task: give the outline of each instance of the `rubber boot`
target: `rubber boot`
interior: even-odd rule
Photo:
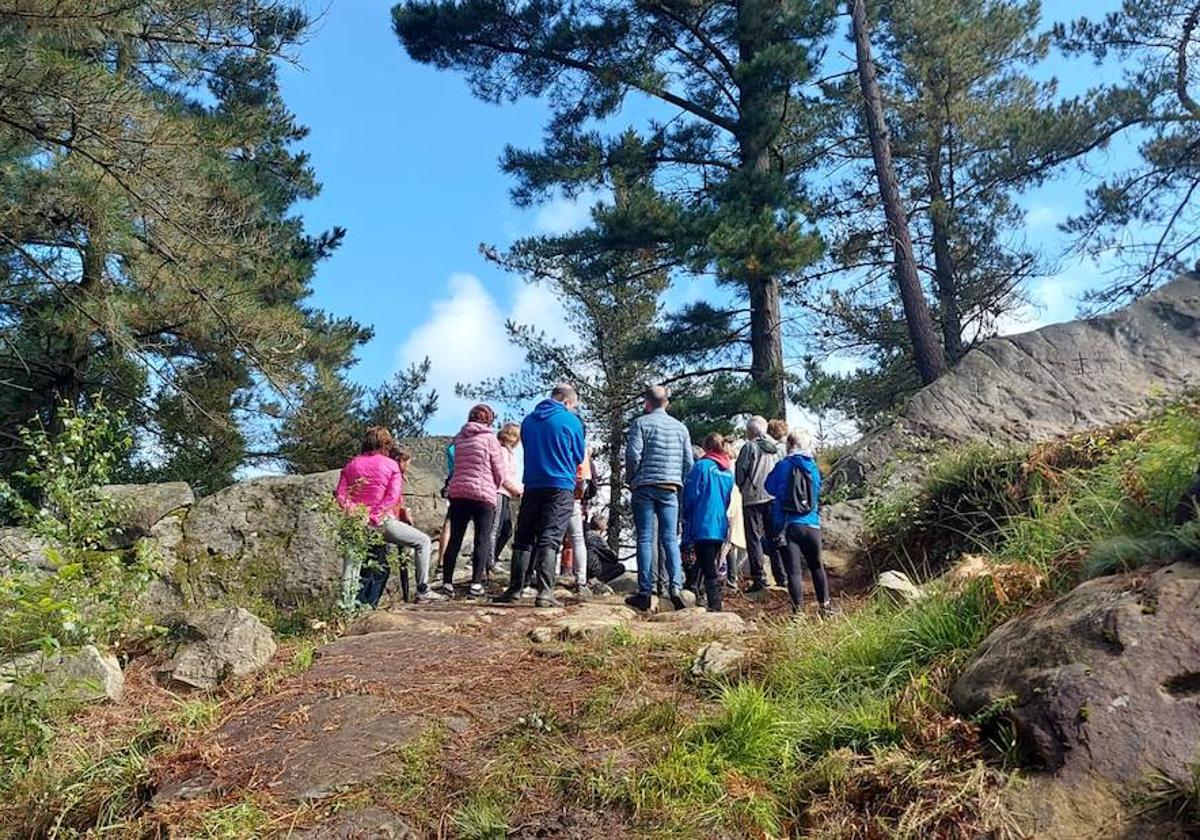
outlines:
[[[514,549],[511,558],[510,582],[504,593],[493,599],[496,603],[512,603],[518,601],[526,578],[526,573],[529,566],[530,550],[520,550]]]
[[[553,547],[539,549],[534,560],[534,567],[539,591],[535,603],[535,607],[559,607],[560,605],[554,595],[556,580],[557,550]]]
[[[723,600],[722,582],[719,578],[716,582],[706,582],[705,588],[707,600],[707,610],[711,612],[722,612]]]

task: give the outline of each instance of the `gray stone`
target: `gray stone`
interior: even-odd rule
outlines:
[[[27,529],[19,527],[0,528],[0,571],[15,568],[27,568],[53,572],[57,567],[57,546],[35,535]]]
[[[0,694],[19,693],[53,701],[87,703],[107,700],[118,701],[123,696],[124,678],[118,659],[110,653],[102,652],[92,645],[85,645],[77,650],[49,655],[33,654],[0,666]]]
[[[1200,740],[1200,567],[1179,562],[1146,576],[1115,576],[1091,580],[1050,604],[1018,616],[991,633],[952,688],[952,700],[963,713],[974,716],[986,710],[1004,714],[1014,725],[1021,745],[1043,765],[1066,779],[1097,777],[1127,786],[1142,784],[1155,772],[1184,785],[1190,782]]]
[[[334,816],[311,828],[292,832],[289,836],[295,840],[418,840],[420,835],[412,829],[411,825],[400,816],[377,806],[371,806]]]
[[[741,668],[746,658],[746,651],[725,645],[720,642],[713,641],[700,648],[695,657],[691,669],[692,676],[699,678],[723,678],[737,673]]]
[[[732,612],[710,612],[703,608],[693,607],[678,611],[658,613],[652,616],[649,623],[638,625],[638,631],[645,633],[667,633],[705,635],[737,634],[745,632],[748,628],[741,616]]]
[[[117,503],[118,509],[114,524],[118,530],[109,544],[113,548],[129,548],[139,539],[149,536],[154,526],[168,515],[191,506],[196,499],[190,486],[183,482],[165,483],[141,485],[109,485],[100,489],[100,494]]]
[[[877,592],[893,603],[901,606],[913,603],[924,598],[926,594],[924,590],[910,579],[905,573],[893,570],[882,572],[877,581]]]
[[[531,641],[537,644],[544,644],[552,641],[555,637],[555,630],[548,626],[538,626],[531,629],[528,634]]]
[[[212,689],[228,678],[246,675],[264,667],[276,653],[276,645],[272,633],[256,616],[239,607],[198,611],[187,618],[187,637],[166,669],[173,681],[200,689]]]
[[[634,613],[624,606],[587,603],[551,622],[548,626],[556,636],[565,640],[589,638],[611,632],[615,628],[626,626],[634,619]]]
[[[639,590],[636,572],[628,572],[607,583],[613,593],[623,595],[637,594]]]
[[[1089,428],[1136,418],[1150,401],[1176,395],[1200,383],[1200,274],[1185,274],[1122,310],[1100,317],[1052,325],[1027,333],[990,339],[966,355],[952,370],[915,395],[892,426],[863,437],[837,464],[829,481],[830,489],[863,484],[874,487],[917,478],[921,459],[942,450],[946,444],[986,441],[1002,444],[1031,444]],[[837,544],[854,543],[861,527],[848,518],[835,537]]]

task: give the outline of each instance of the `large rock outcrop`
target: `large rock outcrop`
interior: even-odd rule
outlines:
[[[1176,394],[1200,382],[1200,274],[1185,274],[1123,309],[1104,316],[1052,325],[1023,334],[993,338],[966,355],[951,372],[916,394],[893,426],[863,439],[838,465],[838,479],[854,483],[869,477],[902,450],[919,450],[930,442],[964,442],[988,440],[1000,443],[1028,443],[1136,417],[1151,399]]]
[[[1200,761],[1200,566],[1179,562],[1148,575],[1113,576],[1089,581],[1049,605],[1014,618],[991,633],[953,687],[952,700],[964,714],[1001,713],[1013,722],[1021,745],[1039,764],[1069,780],[1099,777],[1123,786],[1144,784],[1155,773],[1187,785]]]

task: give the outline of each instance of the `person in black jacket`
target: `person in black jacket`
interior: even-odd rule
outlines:
[[[608,583],[624,574],[627,570],[616,554],[607,543],[606,535],[608,524],[608,519],[599,513],[591,518],[585,537],[587,552],[588,578]]]

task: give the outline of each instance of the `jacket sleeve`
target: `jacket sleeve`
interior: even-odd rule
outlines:
[[[587,454],[585,432],[582,421],[576,418],[576,422],[572,432],[572,454],[574,461],[577,466],[582,464]]]
[[[741,449],[738,454],[735,464],[734,477],[735,484],[740,488],[744,485],[751,472],[752,466],[752,449],[755,447],[753,441],[748,441]]]
[[[371,508],[371,521],[377,523],[385,513],[389,512],[396,508],[401,498],[403,477],[398,467],[390,474],[383,497]]]
[[[502,486],[510,495],[515,497],[523,495],[523,484],[514,477],[515,471],[515,456],[510,449],[505,448],[500,452],[503,458],[505,475]]]
[[[683,486],[682,495],[680,504],[682,516],[685,521],[690,521],[693,517],[702,494],[703,471],[695,468],[688,476]]]
[[[507,468],[503,454],[501,451],[501,443],[492,435],[489,439],[489,456],[492,475],[495,487],[499,488],[504,485],[507,479]]]
[[[635,421],[630,427],[629,434],[626,441],[625,458],[626,483],[631,484],[638,470],[640,464],[644,442],[639,424]]]
[[[782,484],[782,479],[781,468],[785,462],[781,461],[777,463],[768,476],[764,484],[766,492],[777,499],[781,497],[786,488]]]
[[[349,510],[350,505],[349,496],[349,479],[347,469],[343,468],[340,474],[338,483],[334,494],[337,502],[344,510]]]

